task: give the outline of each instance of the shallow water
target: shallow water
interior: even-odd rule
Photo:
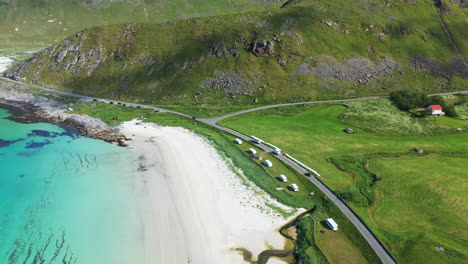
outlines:
[[[96,139],[81,137],[75,130],[48,123],[20,123],[7,119],[12,113],[0,105],[0,263],[86,263],[145,263],[144,224],[141,212],[143,205],[138,193],[134,177],[133,158],[128,150]]]

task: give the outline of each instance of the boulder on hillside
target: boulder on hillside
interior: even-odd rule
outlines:
[[[258,41],[254,41],[251,45],[251,49],[253,54],[258,57],[266,57],[274,54],[274,43],[270,41],[266,40],[256,40]]]
[[[413,151],[419,153],[423,153],[424,152],[423,149],[417,148],[413,148]]]

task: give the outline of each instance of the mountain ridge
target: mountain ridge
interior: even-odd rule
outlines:
[[[352,5],[342,0],[331,3],[324,1],[304,1],[290,1],[283,8],[260,12],[172,21],[158,24],[149,23],[113,25],[89,28],[74,35],[60,44],[49,47],[9,70],[4,76],[32,83],[65,87],[71,91],[88,95],[123,99],[150,104],[206,105],[247,104],[301,101],[326,98],[338,98],[386,94],[391,90],[404,88],[417,89],[427,93],[454,90],[466,90],[468,67],[463,57],[453,49],[437,17],[437,10],[432,1],[417,1],[413,4],[396,1],[391,4],[378,1],[355,1],[363,7],[360,11]],[[407,13],[420,12],[420,16],[408,19]]]

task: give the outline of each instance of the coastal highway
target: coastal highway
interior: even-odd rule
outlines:
[[[366,240],[379,258],[385,264],[394,264],[396,261],[389,251],[384,247],[372,232],[363,222],[352,209],[345,204],[334,192],[314,176],[306,176],[310,173],[294,161],[279,153],[276,158],[287,164],[300,173],[309,180],[327,196],[342,212],[354,225]],[[227,118],[247,113],[273,108],[297,105],[338,102],[345,102],[363,100],[389,98],[387,97],[367,97],[363,98],[330,100],[304,102],[281,104],[265,106],[260,107],[228,114],[223,116],[212,118],[197,118],[181,113],[157,107],[142,105],[146,108],[174,114],[188,118],[195,119],[198,121],[224,131],[246,141],[251,141],[251,138],[237,131],[218,125],[218,122]],[[31,85],[5,78],[0,77],[1,80],[18,84],[23,86],[30,87],[61,95],[84,99],[90,101],[94,99],[105,100],[110,100],[105,99],[76,94],[47,88],[35,85]],[[256,144],[261,148],[270,153],[274,150],[264,144]],[[468,91],[461,91],[457,92],[453,92],[434,94],[432,95],[445,95],[461,93],[468,93]],[[127,104],[133,104],[135,103],[121,102]],[[113,101],[116,103],[120,101]]]

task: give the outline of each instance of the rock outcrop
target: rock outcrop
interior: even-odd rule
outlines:
[[[35,118],[56,123],[64,123],[72,126],[76,128],[86,135],[100,138],[109,142],[116,142],[120,144],[125,138],[117,129],[108,125],[99,119],[86,115],[69,113],[67,110],[68,106],[59,101],[60,97],[55,100],[53,94],[33,95],[26,87],[6,82],[0,81],[0,101],[12,105],[27,109]]]
[[[251,47],[252,52],[255,56],[260,57],[265,57],[270,56],[274,54],[274,42],[273,42],[266,40],[259,40],[252,42]]]

